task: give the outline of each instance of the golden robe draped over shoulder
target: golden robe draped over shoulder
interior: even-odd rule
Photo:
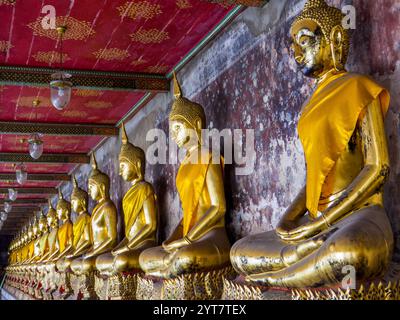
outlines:
[[[68,221],[62,225],[59,229],[57,234],[60,252],[60,253],[64,251],[67,246],[69,241],[73,239],[73,227],[71,222],[69,221]]]
[[[140,211],[142,210],[144,201],[149,197],[154,195],[154,191],[151,185],[147,182],[143,181],[131,187],[125,195],[122,202],[124,218],[125,225],[125,229],[126,237],[129,238],[129,233],[131,229],[139,215]]]
[[[196,213],[200,198],[205,185],[208,169],[212,161],[212,153],[203,147],[199,153],[201,160],[196,163],[187,158],[183,161],[178,171],[176,179],[176,185],[182,205],[183,213],[183,236],[186,236],[197,220]],[[223,169],[223,159],[221,156],[220,159],[221,166]]]
[[[306,204],[311,216],[316,218],[317,216],[322,187],[327,176],[351,139],[362,111],[378,97],[381,103],[383,115],[385,116],[389,106],[390,99],[388,91],[368,77],[352,73],[342,72],[342,73],[330,76],[319,84],[311,98],[305,104],[298,125],[298,131],[304,150],[307,169],[306,194]]]
[[[84,232],[87,227],[91,230],[90,227],[90,223],[91,219],[89,215],[87,213],[83,213],[79,215],[77,219],[73,225],[73,246],[75,249]]]

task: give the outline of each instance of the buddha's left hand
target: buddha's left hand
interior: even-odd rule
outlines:
[[[308,239],[322,231],[324,228],[325,224],[323,220],[318,219],[304,224],[292,230],[285,233],[281,232],[280,231],[279,236],[282,240],[287,241],[298,241]]]

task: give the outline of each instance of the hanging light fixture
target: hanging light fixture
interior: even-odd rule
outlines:
[[[36,160],[39,159],[43,152],[43,142],[41,138],[43,134],[38,133],[34,133],[29,137],[28,141],[29,145],[29,153],[32,158]],[[40,104],[40,100],[36,99],[33,102],[33,107],[35,107],[36,121],[37,123],[37,108]]]
[[[12,209],[12,205],[8,202],[4,202],[4,210],[6,213],[10,213]]]
[[[17,182],[21,185],[23,185],[27,180],[28,173],[27,172],[24,164],[22,163],[17,167],[16,172],[16,178]]]
[[[8,216],[6,212],[5,211],[1,211],[0,215],[0,219],[3,223],[4,222],[6,221]]]
[[[9,194],[8,195],[9,200],[11,201],[15,201],[17,198],[18,192],[15,190],[11,188],[9,188],[8,191]]]
[[[50,83],[50,88],[51,100],[54,107],[58,110],[62,110],[69,104],[71,97],[72,82],[67,80],[72,77],[70,74],[63,72],[62,68],[63,64],[63,36],[68,27],[65,26],[57,27],[57,31],[60,37],[60,68],[59,72],[57,72],[51,75],[52,79],[53,79]]]

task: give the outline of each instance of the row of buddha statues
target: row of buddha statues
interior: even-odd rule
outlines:
[[[122,125],[122,146],[119,154],[120,176],[132,186],[123,198],[122,205],[125,233],[123,240],[117,244],[117,210],[109,195],[110,178],[98,169],[94,153],[91,160],[92,170],[88,180],[88,194],[97,203],[90,216],[87,209],[88,195],[73,179],[74,187],[69,204],[60,193],[56,209],[50,205],[46,218],[42,213],[36,222],[12,242],[10,250],[10,264],[7,269],[8,277],[15,281],[15,274],[31,275],[36,288],[52,274],[59,274],[64,281],[62,291],[68,291],[65,274],[77,277],[97,275],[91,286],[98,286],[99,281],[120,275],[141,274],[136,280],[136,298],[147,297],[138,290],[155,290],[154,282],[163,281],[165,297],[178,286],[196,286],[196,281],[208,282],[198,274],[212,274],[215,291],[220,293],[221,278],[230,277],[239,283],[269,288],[307,288],[337,286],[344,278],[343,267],[352,266],[356,271],[357,282],[371,281],[383,277],[391,260],[394,240],[390,222],[383,206],[383,186],[389,175],[389,155],[383,120],[389,108],[389,93],[369,77],[345,71],[344,67],[349,53],[350,39],[348,31],[342,27],[343,14],[339,9],[329,6],[322,0],[308,0],[302,12],[295,19],[290,31],[293,42],[294,58],[303,74],[316,80],[316,89],[304,104],[298,126],[298,133],[303,146],[307,168],[306,183],[283,215],[275,230],[247,236],[232,245],[228,239],[225,223],[226,203],[224,192],[223,159],[218,163],[211,162],[212,154],[201,142],[201,132],[206,126],[206,116],[202,106],[184,97],[178,81],[174,76],[174,100],[169,117],[170,136],[186,153],[176,177],[176,186],[182,206],[183,217],[170,237],[159,245],[157,236],[158,220],[156,195],[151,184],[144,179],[146,163],[144,151],[130,142]],[[79,216],[73,224],[70,219],[71,207]],[[47,290],[57,290],[50,279],[50,285],[41,284]],[[172,281],[186,277],[190,283]]]

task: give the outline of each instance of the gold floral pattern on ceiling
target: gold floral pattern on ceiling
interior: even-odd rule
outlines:
[[[85,40],[91,36],[95,34],[95,30],[92,28],[90,23],[86,21],[76,19],[72,17],[66,16],[61,16],[56,18],[56,25],[58,26],[63,25],[67,26],[67,30],[63,36],[63,40]],[[42,17],[38,17],[36,21],[28,24],[28,27],[32,29],[34,35],[39,36],[43,36],[49,38],[53,40],[58,40],[59,36],[57,30],[53,29],[44,29],[41,24],[42,20]]]
[[[112,107],[113,106],[111,102],[105,101],[90,101],[85,104],[85,105],[87,108],[96,109],[107,109]]]
[[[33,55],[34,60],[37,62],[42,62],[50,64],[54,63],[52,62],[58,63],[60,60],[61,56],[60,52],[52,51],[45,52],[43,51],[39,51]],[[64,54],[63,52],[62,57],[63,62],[70,60],[72,59],[65,53]]]
[[[6,52],[13,47],[9,41],[0,41],[0,52]]]
[[[87,117],[87,113],[83,111],[73,110],[65,110],[67,111],[63,111],[61,114],[62,117],[71,118],[85,118]]]
[[[23,96],[21,97],[20,97],[16,100],[12,100],[12,102],[16,104],[17,107],[27,107],[34,108],[33,105],[33,101],[35,100],[39,100],[40,102],[38,106],[39,107],[49,107],[52,105],[51,102],[50,98],[42,96]]]
[[[125,50],[117,48],[103,48],[105,49],[100,49],[97,51],[92,53],[97,57],[95,58],[108,61],[117,60],[123,60],[130,56],[130,55],[127,50]]]
[[[149,62],[141,58],[138,58],[140,59],[135,60],[130,63],[133,66],[137,66],[148,63]]]
[[[161,73],[163,74],[168,72],[170,68],[169,66],[165,65],[154,65],[156,66],[151,66],[146,69],[146,72],[153,73]]]
[[[88,97],[95,97],[103,95],[103,91],[96,90],[84,89],[77,89],[73,91],[73,95],[75,96]]]
[[[177,0],[176,3],[177,7],[181,9],[187,9],[192,7],[192,5],[189,0]]]
[[[123,5],[117,8],[121,17],[125,17],[126,16],[134,20],[142,18],[145,19],[151,19],[161,14],[162,12],[161,8],[159,4],[153,4],[148,1],[128,1]]]
[[[169,36],[168,32],[153,28],[148,30],[140,29],[134,33],[130,35],[132,41],[137,42],[144,44],[156,43],[160,43],[164,41],[169,39]]]

